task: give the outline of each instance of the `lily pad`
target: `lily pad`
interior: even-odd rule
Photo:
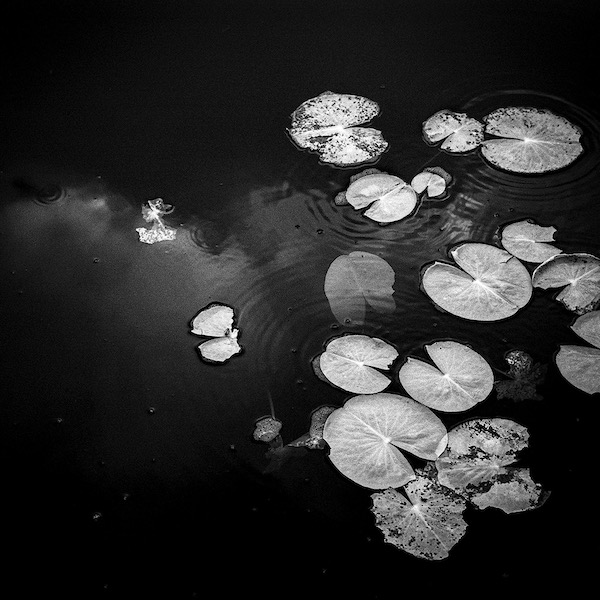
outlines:
[[[429,560],[441,560],[448,556],[451,549],[465,534],[467,525],[462,516],[466,506],[465,499],[428,477],[422,475],[417,471],[415,479],[407,483],[403,488],[406,495],[394,489],[389,489],[372,494],[372,511],[375,516],[376,525],[383,533],[385,541],[417,557]]]
[[[465,243],[454,248],[450,253],[458,266],[436,261],[422,272],[422,287],[429,297],[442,309],[461,318],[478,321],[494,321],[510,317],[529,302],[532,294],[531,278],[525,266],[516,258],[506,251],[491,245],[480,243]]]
[[[419,194],[426,192],[427,197],[432,198],[443,196],[446,191],[446,180],[441,175],[427,171],[423,171],[415,176],[411,181],[411,187]]]
[[[268,443],[271,443],[278,438],[279,435],[282,428],[282,422],[271,416],[267,416],[256,421],[253,434],[253,438],[257,441]]]
[[[334,338],[327,343],[324,351],[320,356],[318,362],[319,369],[328,382],[339,388],[352,393],[373,394],[382,391],[390,385],[391,381],[381,370],[389,370],[399,354],[395,348],[381,339],[367,336],[350,334]]]
[[[323,436],[330,448],[329,458],[336,468],[349,479],[367,488],[378,489],[402,486],[416,477],[410,464],[399,450],[403,450],[425,460],[435,460],[444,451],[446,444],[446,429],[438,417],[428,408],[409,398],[397,394],[379,393],[372,395],[358,395],[347,400],[343,406],[331,413],[325,424]]]
[[[501,235],[501,243],[504,248],[514,256],[526,262],[541,263],[550,258],[563,252],[548,242],[554,241],[554,235],[557,229],[552,226],[543,227],[530,220],[524,220],[507,225],[503,229]]]
[[[288,132],[291,138],[299,147],[318,153],[322,162],[342,167],[353,166],[376,159],[389,147],[379,130],[357,126],[367,123],[379,114],[379,104],[362,96],[336,93],[327,91],[306,101],[291,114],[292,124]]]
[[[210,363],[223,363],[243,350],[237,341],[239,330],[234,328],[234,312],[231,307],[215,301],[202,309],[193,319],[191,323],[191,333],[201,336],[214,338],[201,343],[197,348],[203,361]]]
[[[561,345],[559,351],[555,357],[555,361],[560,372],[572,385],[589,394],[600,393],[600,311],[593,311],[579,317],[571,327],[581,338],[595,346],[594,348],[574,345]]]
[[[347,323],[349,319],[353,324],[362,325],[364,322],[367,302],[378,313],[392,313],[396,307],[393,295],[393,287],[395,276],[393,269],[385,260],[373,254],[365,252],[356,251],[338,257],[331,263],[326,274],[324,284],[324,291],[330,305],[331,310],[338,322]]]
[[[525,511],[539,506],[542,500],[542,487],[532,481],[527,468],[514,466],[520,454],[528,445],[529,434],[526,428],[512,420],[501,418],[480,418],[464,422],[452,429],[448,434],[448,443],[446,449],[436,462],[439,482],[458,493],[480,508],[495,507],[509,513]]]
[[[496,110],[484,117],[485,133],[499,137],[481,142],[481,153],[492,165],[511,172],[522,173],[543,173],[563,168],[570,164],[584,151],[579,141],[582,131],[563,117],[548,110],[528,107],[509,107]]]
[[[362,215],[379,223],[388,223],[400,220],[411,214],[417,206],[418,198],[414,189],[400,178],[386,173],[375,173],[360,178],[351,183],[346,192],[346,200],[357,210],[369,207]]]
[[[439,341],[424,347],[435,366],[418,359],[408,357],[399,372],[399,381],[408,394],[417,401],[432,409],[447,412],[458,412],[468,410],[488,397],[493,389],[494,376],[491,367],[482,356],[466,345],[452,341]]]
[[[593,255],[585,253],[575,253],[571,254],[559,254],[545,261],[536,268],[532,275],[532,286],[544,289],[562,287],[562,291],[555,298],[569,310],[581,314],[595,310],[600,303],[600,259]]]
[[[460,113],[444,109],[436,113],[424,122],[422,127],[423,137],[427,143],[435,144],[443,140],[441,149],[451,153],[463,153],[471,151],[477,148],[483,140],[484,136],[483,129],[483,124],[475,119],[469,117],[464,113]]]

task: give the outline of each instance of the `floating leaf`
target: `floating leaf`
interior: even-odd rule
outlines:
[[[559,254],[545,261],[536,268],[532,275],[533,286],[544,289],[561,287],[565,288],[555,298],[569,310],[581,314],[594,310],[600,303],[600,259],[590,254],[584,253],[575,253],[573,254]]]
[[[566,119],[548,110],[526,107],[509,107],[496,110],[485,117],[485,132],[503,139],[490,139],[481,143],[482,154],[491,164],[505,170],[520,173],[542,173],[560,169],[570,164],[582,153],[583,149],[579,141],[582,132]]]
[[[255,424],[255,428],[253,434],[253,438],[257,441],[268,443],[270,443],[277,439],[282,428],[282,422],[271,416],[260,418]]]
[[[323,162],[342,167],[351,166],[374,160],[384,152],[388,145],[379,130],[356,126],[370,122],[379,112],[378,103],[361,96],[335,93],[328,91],[301,104],[291,115],[292,124],[288,132],[292,140],[300,147],[318,153]]]
[[[498,400],[506,398],[517,401],[534,400],[541,400],[542,398],[537,392],[537,386],[544,382],[548,366],[535,363],[530,355],[521,350],[512,350],[506,354],[505,359],[509,366],[508,375],[511,379],[494,382]]]
[[[379,174],[384,173],[376,168],[367,168],[362,171],[351,176],[349,180],[349,185],[358,179],[365,176],[373,174]],[[343,190],[337,194],[334,199],[334,203],[337,205],[350,205],[346,197],[346,190]]]
[[[324,290],[335,318],[341,323],[347,323],[349,318],[353,324],[363,324],[366,310],[366,302],[378,313],[392,313],[395,309],[395,302],[393,296],[393,287],[395,276],[393,269],[385,260],[373,254],[365,252],[356,251],[346,255],[341,255],[334,260],[329,267],[325,277]]]
[[[436,367],[416,358],[408,357],[399,372],[400,383],[411,397],[432,409],[447,412],[458,412],[468,410],[488,397],[492,390],[494,377],[491,367],[483,357],[466,345],[451,341],[440,341],[424,347]]]
[[[454,492],[417,471],[416,478],[404,486],[405,495],[394,489],[388,489],[371,495],[373,504],[371,510],[374,514],[376,525],[383,533],[385,541],[417,557],[432,560],[440,560],[446,558],[450,550],[465,534],[467,525],[462,516],[466,506],[465,500]]]
[[[555,359],[559,371],[572,385],[589,394],[600,393],[600,311],[593,311],[579,317],[571,327],[581,338],[595,346],[594,348],[572,345],[561,345]]]
[[[176,236],[176,229],[170,227],[165,224],[162,218],[165,215],[173,211],[173,206],[165,203],[160,197],[147,202],[148,206],[142,205],[142,216],[146,222],[153,222],[152,229],[140,228],[136,228],[141,242],[151,244],[162,241],[173,240]]]
[[[506,251],[491,245],[479,243],[466,243],[456,247],[450,254],[459,267],[447,263],[435,262],[426,268],[422,274],[422,287],[436,305],[454,315],[467,319],[479,321],[493,321],[510,317],[528,303],[532,294],[532,287],[529,272],[521,262]]]
[[[385,341],[364,335],[352,335],[341,335],[331,340],[326,344],[324,352],[320,355],[318,363],[322,375],[335,386],[352,393],[372,394],[383,390],[390,385],[391,380],[378,370],[389,370],[392,364],[398,355],[397,350]]]
[[[375,173],[360,178],[351,183],[346,192],[346,199],[356,210],[371,206],[362,214],[366,217],[380,223],[388,223],[400,220],[412,213],[418,202],[417,194],[411,186],[398,177],[384,173]]]
[[[524,220],[507,225],[503,228],[500,241],[503,247],[514,256],[524,261],[536,263],[540,263],[563,251],[548,243],[553,241],[556,230],[553,226],[543,227],[529,220]]]
[[[424,122],[422,129],[424,138],[427,143],[434,144],[444,140],[440,149],[453,153],[463,153],[473,150],[479,146],[483,139],[483,124],[475,119],[469,117],[464,113],[459,113],[444,109],[436,113]]]
[[[426,192],[427,197],[434,198],[444,195],[446,191],[446,182],[444,178],[437,174],[426,171],[423,171],[415,176],[411,181],[411,187],[419,194]]]
[[[196,335],[216,338],[205,341],[197,347],[202,359],[210,363],[223,363],[236,354],[240,353],[242,349],[237,340],[239,331],[233,327],[234,319],[233,308],[215,301],[203,309],[194,317],[191,323],[191,333]]]
[[[527,447],[529,436],[526,428],[511,420],[500,418],[480,418],[464,422],[451,430],[448,434],[448,443],[446,449],[436,462],[439,483],[460,494],[481,508],[492,506],[510,513],[523,511],[540,506],[542,487],[532,481],[527,468],[514,466],[520,452]]]
[[[353,481],[365,487],[379,489],[402,486],[415,477],[412,467],[399,450],[404,450],[426,460],[435,460],[444,450],[446,443],[446,429],[437,416],[428,408],[409,398],[397,394],[379,393],[374,395],[358,395],[347,400],[343,406],[331,413],[325,424],[323,436],[330,448],[329,458],[339,471]]]

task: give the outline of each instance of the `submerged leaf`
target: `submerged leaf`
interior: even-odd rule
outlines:
[[[399,379],[401,384],[411,397],[432,409],[447,412],[458,412],[468,410],[488,397],[493,388],[493,373],[491,367],[483,357],[466,345],[451,341],[443,341],[424,346],[435,366],[420,360],[408,357],[399,372]]]
[[[553,226],[543,227],[529,220],[525,220],[510,224],[503,228],[501,236],[501,243],[504,248],[514,256],[521,260],[529,262],[540,263],[563,251],[546,242],[553,242],[556,230]]]
[[[309,449],[324,449],[326,445],[323,435],[324,426],[330,414],[339,407],[331,405],[324,405],[314,410],[311,414],[311,419],[309,432],[303,435],[299,438],[288,444],[288,446],[297,447],[305,447]]]
[[[480,418],[464,422],[451,430],[448,434],[447,448],[436,462],[439,482],[460,494],[481,508],[490,506],[498,508],[508,513],[523,511],[540,506],[542,487],[532,481],[527,468],[513,466],[520,452],[527,447],[529,436],[526,428],[511,420],[500,418]]]
[[[360,395],[352,397],[340,408],[331,413],[326,422],[323,434],[325,440],[331,449],[329,458],[339,471],[353,481],[365,487],[379,489],[403,486],[414,477],[414,471],[400,450],[404,450],[426,460],[435,460],[443,451],[446,445],[446,430],[443,424],[431,410],[411,399],[397,394],[380,393],[372,395]]]
[[[600,393],[600,311],[593,311],[579,317],[571,327],[581,338],[595,346],[594,348],[572,345],[561,345],[559,351],[555,357],[555,361],[560,372],[572,385],[589,394]]]
[[[451,255],[458,266],[435,261],[422,272],[422,287],[435,304],[454,315],[470,320],[483,321],[493,321],[510,317],[529,302],[532,294],[532,286],[529,272],[521,262],[506,251],[491,245],[479,243],[465,243],[452,250]]]
[[[434,144],[444,140],[440,149],[453,153],[461,153],[473,150],[479,146],[483,139],[483,124],[475,119],[469,117],[464,113],[459,113],[444,109],[436,113],[424,122],[422,128],[424,138],[427,143]]]
[[[298,146],[318,153],[323,162],[339,166],[352,166],[373,160],[383,153],[388,146],[380,131],[371,128],[357,127],[372,120],[379,112],[378,103],[361,96],[335,93],[328,91],[306,101],[292,113],[292,124],[288,132],[291,138]]]
[[[239,331],[233,327],[234,319],[234,312],[232,308],[217,302],[209,304],[196,315],[191,323],[191,334],[215,338],[201,343],[197,348],[202,359],[210,363],[223,363],[233,356],[240,353],[242,349],[237,340]]]
[[[544,382],[547,370],[547,366],[538,363],[534,364],[532,357],[522,350],[512,350],[506,354],[505,359],[509,366],[508,375],[511,379],[494,382],[498,400],[506,398],[517,401],[534,400],[541,400],[542,398],[537,392],[537,386]]]
[[[481,143],[481,150],[484,157],[495,166],[508,171],[520,173],[542,173],[557,170],[570,164],[584,151],[579,141],[582,132],[566,119],[547,110],[527,107],[508,107],[496,110],[485,117],[485,132],[502,139],[490,139]]]
[[[353,393],[371,394],[382,391],[390,385],[390,379],[378,370],[389,370],[392,364],[398,355],[397,350],[385,341],[364,335],[343,335],[329,341],[319,359],[318,364],[321,372],[326,379],[335,386]]]
[[[372,511],[375,516],[376,525],[383,533],[385,541],[415,556],[430,560],[440,560],[447,557],[451,549],[465,534],[467,525],[462,516],[466,506],[465,499],[428,477],[417,472],[415,479],[407,483],[404,488],[405,495],[393,488],[372,494]]]
[[[388,223],[400,220],[411,214],[417,205],[418,199],[415,190],[398,177],[384,173],[375,173],[360,178],[351,183],[346,192],[346,199],[356,210],[371,206],[364,212],[364,216],[380,223]]]
[[[565,288],[555,298],[569,310],[581,314],[595,310],[600,303],[600,259],[590,254],[584,253],[576,253],[572,254],[559,254],[545,261],[536,268],[532,275],[532,286],[544,289],[561,287]]]
[[[376,311],[380,313],[390,313],[394,311],[396,306],[393,297],[393,287],[395,276],[393,269],[385,260],[373,254],[357,251],[336,258],[330,265],[325,277],[324,286],[324,291],[334,315],[339,323],[346,323],[348,319],[355,324],[364,324],[366,302]]]

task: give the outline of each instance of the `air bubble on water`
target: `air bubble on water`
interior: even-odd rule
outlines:
[[[123,501],[125,501],[129,499],[131,495],[128,493],[123,493],[122,496],[121,495]]]
[[[94,259],[93,257],[93,262],[97,264],[98,263],[100,263],[100,258],[96,257]]]
[[[330,329],[335,330],[339,329],[339,325],[338,323],[334,323],[330,325]]]
[[[352,322],[353,321],[349,318],[345,318],[347,319],[344,319],[344,323],[347,324],[351,324]]]
[[[98,522],[103,517],[102,513],[97,511],[92,514],[92,519],[94,522]]]
[[[319,229],[316,230],[316,232],[319,236],[320,235],[324,233],[324,230],[319,228]]]
[[[149,407],[147,410],[148,414],[154,414],[155,412],[155,408],[153,407]]]
[[[302,379],[301,380],[300,378],[296,380],[296,384],[298,385],[302,385],[304,383]]]

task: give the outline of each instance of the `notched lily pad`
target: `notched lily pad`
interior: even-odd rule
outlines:
[[[442,142],[441,149],[451,153],[463,153],[471,151],[477,148],[484,139],[483,124],[475,119],[469,117],[464,113],[460,113],[445,109],[434,114],[423,123],[422,130],[425,141],[430,144]]]
[[[223,364],[233,356],[243,351],[237,340],[240,331],[234,327],[234,311],[230,306],[214,301],[201,310],[191,321],[191,333],[198,336],[214,338],[200,344],[197,348],[200,354],[201,359],[209,363]]]
[[[511,420],[500,418],[481,418],[468,420],[450,430],[448,434],[448,443],[445,451],[436,462],[439,482],[467,499],[480,508],[494,507],[509,513],[520,512],[538,507],[545,499],[541,486],[532,481],[528,468],[514,465],[519,459],[519,455],[528,445],[529,434],[526,428]]]
[[[376,526],[382,531],[385,541],[417,557],[429,560],[441,560],[447,557],[451,549],[465,534],[467,525],[462,516],[466,506],[465,499],[424,474],[418,469],[415,479],[404,485],[403,492],[393,489],[389,489],[372,494],[372,505],[371,510],[375,516]]]
[[[423,289],[436,305],[447,312],[462,318],[478,321],[493,321],[510,317],[529,302],[532,294],[531,278],[525,266],[516,258],[506,251],[491,245],[479,243],[465,243],[454,248],[450,253],[457,266],[437,261],[428,266],[422,271],[421,284]]]
[[[489,139],[481,143],[481,153],[492,165],[511,172],[522,173],[543,173],[560,169],[570,164],[584,151],[579,141],[582,131],[563,117],[545,109],[526,107],[507,107],[498,109],[484,117],[486,134],[497,136],[497,139]]]
[[[581,315],[594,310],[600,305],[600,259],[593,255],[585,253],[574,253],[572,254],[558,254],[545,261],[536,268],[532,275],[532,285],[541,289],[556,288],[564,288],[555,298],[569,310]]]
[[[571,327],[575,333],[595,347],[589,347],[573,345],[561,345],[555,359],[556,364],[563,377],[577,388],[589,394],[600,393],[600,311],[593,311],[578,317]]]
[[[563,252],[548,242],[553,242],[556,229],[552,226],[541,226],[530,220],[523,220],[505,226],[502,230],[500,241],[503,247],[514,256],[526,262],[541,263],[550,258]]]
[[[440,167],[428,167],[411,179],[411,187],[419,194],[425,193],[426,197],[430,199],[438,199],[446,195],[447,187],[453,179],[445,170]]]
[[[328,91],[306,101],[291,114],[292,124],[288,132],[292,140],[301,148],[318,153],[322,162],[341,167],[348,167],[375,160],[387,149],[388,145],[379,130],[358,126],[367,123],[379,114],[379,104],[362,96],[335,93]]]
[[[388,371],[398,356],[398,352],[393,346],[381,339],[362,335],[348,334],[331,339],[326,345],[325,350],[312,362],[317,376],[336,387],[352,393],[373,394],[382,391],[390,385],[391,381],[382,371]]]
[[[413,469],[400,450],[406,451],[425,460],[434,460],[443,452],[446,445],[446,429],[440,419],[428,408],[409,398],[397,394],[380,393],[371,395],[358,395],[347,400],[343,406],[330,414],[325,424],[323,436],[330,448],[329,458],[336,468],[345,476],[362,486],[374,489],[383,489],[402,486],[415,477]]]

